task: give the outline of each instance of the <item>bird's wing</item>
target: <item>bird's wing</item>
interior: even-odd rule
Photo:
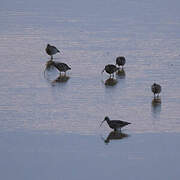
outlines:
[[[57,65],[60,65],[65,64],[57,61],[55,61],[53,62]]]
[[[57,50],[57,52],[61,52],[54,46],[50,46],[53,48]]]
[[[117,120],[111,120],[112,123],[115,124],[113,123],[126,124],[132,124],[130,123],[125,121]]]

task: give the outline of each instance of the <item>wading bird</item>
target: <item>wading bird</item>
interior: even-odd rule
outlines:
[[[126,60],[124,56],[120,56],[116,58],[116,66],[117,64],[120,68],[120,65],[123,69],[124,64],[125,66]]]
[[[60,52],[55,46],[51,46],[50,44],[47,44],[46,50],[45,48],[47,54],[51,56],[51,61],[53,59],[53,55],[57,53],[61,53]]]
[[[60,76],[62,71],[63,72],[65,73],[66,76],[66,72],[67,70],[71,70],[71,69],[67,64],[59,62],[53,61],[52,60],[52,65],[58,69],[60,72]]]
[[[103,73],[105,70],[109,75],[110,73],[110,79],[112,74],[114,78],[114,74],[118,69],[115,65],[111,64],[107,64],[109,65],[106,65],[104,69],[103,69],[101,73]]]
[[[114,129],[114,131],[120,130],[121,132],[121,128],[129,124],[131,124],[131,123],[119,120],[110,120],[109,117],[106,116],[100,125],[100,127],[103,123],[104,122],[106,121],[108,124],[110,128]]]
[[[161,86],[158,84],[154,83],[151,87],[151,89],[154,94],[154,99],[156,95],[159,96],[159,94],[161,91]]]

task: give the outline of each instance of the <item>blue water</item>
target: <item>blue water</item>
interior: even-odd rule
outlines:
[[[156,180],[161,179],[167,180],[172,179],[179,180],[179,172],[180,158],[179,153],[180,149],[180,145],[179,141],[180,135],[175,133],[165,133],[153,134],[149,133],[143,134],[132,134],[128,137],[117,140],[112,140],[107,144],[102,140],[107,136],[101,137],[101,136],[69,134],[53,135],[39,133],[33,134],[25,133],[10,133],[1,135],[0,142],[3,146],[0,150],[0,155],[1,161],[0,165],[1,173],[0,177],[4,179],[36,179],[52,179],[56,180],[61,179],[103,179],[107,180],[112,178],[125,179],[137,179],[141,180],[145,179],[149,180],[154,179]]]
[[[79,179],[105,179],[122,177],[129,179],[178,179],[176,169],[178,162],[179,154],[177,150],[180,146],[175,147],[180,131],[180,52],[179,48],[180,44],[180,2],[176,0],[159,0],[155,1],[129,0],[113,0],[85,1],[81,0],[73,1],[68,0],[54,1],[41,0],[31,1],[21,0],[7,1],[1,1],[0,12],[0,57],[1,61],[0,70],[0,131],[3,137],[0,145],[4,148],[1,156],[6,157],[0,164],[5,170],[8,166],[12,172],[6,177],[6,172],[0,175],[2,179],[48,179],[55,174],[51,179],[73,179],[74,175]],[[67,63],[73,69],[66,74],[70,78],[65,82],[54,82],[58,75],[57,70],[47,71],[44,77],[44,72],[47,61],[51,59],[45,52],[47,43],[54,45],[63,53],[54,55],[55,60]],[[111,119],[121,119],[133,123],[125,128],[123,132],[131,136],[113,142],[105,146],[100,136],[107,136],[111,131],[105,122],[99,129],[100,122],[108,115]],[[132,163],[122,156],[116,159],[112,152],[119,153],[122,149],[122,154],[126,155],[132,147],[142,148],[143,160],[140,166],[134,163],[139,167],[136,171],[140,174],[142,167],[148,166],[144,174],[148,171],[154,172],[143,178],[139,175],[137,177],[130,174],[128,169]],[[57,141],[53,141],[54,136],[61,139],[60,145],[67,140],[69,144],[66,149],[70,153],[60,152],[60,158],[70,158],[64,169],[68,170],[72,157],[79,155],[78,173],[72,173],[73,177],[67,174],[59,175],[59,170],[64,165],[55,160],[58,155],[52,152],[57,148],[61,147]],[[104,85],[110,75],[101,72],[106,64],[114,64],[117,56],[126,56],[126,63],[124,68],[125,74],[121,76],[116,76],[117,83],[113,86]],[[37,146],[37,152],[43,145],[42,141],[46,138],[45,133],[49,136],[45,149],[50,148],[48,153],[49,159],[45,162],[43,153],[35,153],[36,161],[32,161],[28,167],[29,158],[21,158],[21,154],[28,145],[29,139],[40,139],[36,145],[30,141],[30,146]],[[161,104],[153,104],[153,95],[150,88],[154,81],[162,85]],[[80,149],[86,149],[90,153],[87,158],[76,149],[75,154],[71,153],[71,142],[76,141]],[[102,161],[96,157],[97,147],[102,148],[102,154],[106,152],[114,158]],[[122,175],[111,163],[122,166],[121,161],[125,164]],[[161,136],[164,142],[168,139],[166,143],[167,150],[165,154],[161,155],[163,147]],[[86,160],[91,162],[82,175],[80,169],[84,167],[80,164],[87,164]],[[166,171],[165,161],[169,162],[169,157],[171,161],[171,171]],[[16,169],[12,169],[19,163],[17,171],[23,170],[23,176],[17,176]],[[21,145],[15,143],[22,135],[24,139]],[[6,144],[19,150],[14,152],[9,150]],[[33,167],[35,163],[39,164],[28,173],[25,169]],[[139,158],[139,149],[134,149],[135,157]],[[150,169],[149,159],[153,156],[153,166]],[[101,165],[105,168],[100,175],[98,169]],[[88,137],[86,144],[79,139]],[[65,135],[64,141],[62,137],[64,134],[71,137],[69,140]],[[88,176],[90,167],[93,177]],[[97,169],[93,168],[98,162],[100,163]],[[48,163],[50,161],[55,164],[51,167]],[[152,156],[148,156],[151,151],[155,152]],[[157,170],[159,166],[163,167],[161,171]],[[40,176],[45,169],[45,176]],[[149,150],[145,149],[149,142]],[[23,156],[29,156],[28,151]],[[44,169],[39,167],[44,163]],[[46,170],[50,168],[49,176]],[[92,149],[88,147],[90,142]],[[128,146],[123,149],[125,143]],[[156,153],[157,144],[159,148]],[[174,139],[173,144],[170,139]],[[137,143],[138,141],[147,143]],[[93,147],[95,149],[91,155]],[[33,156],[34,152],[29,152]],[[14,141],[11,140],[14,135]]]

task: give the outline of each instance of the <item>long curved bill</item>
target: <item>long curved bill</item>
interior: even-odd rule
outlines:
[[[99,127],[101,127],[101,126],[105,120],[103,120],[100,125]]]

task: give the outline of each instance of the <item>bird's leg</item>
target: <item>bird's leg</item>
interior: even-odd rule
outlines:
[[[51,55],[51,60],[53,60],[53,55]]]

